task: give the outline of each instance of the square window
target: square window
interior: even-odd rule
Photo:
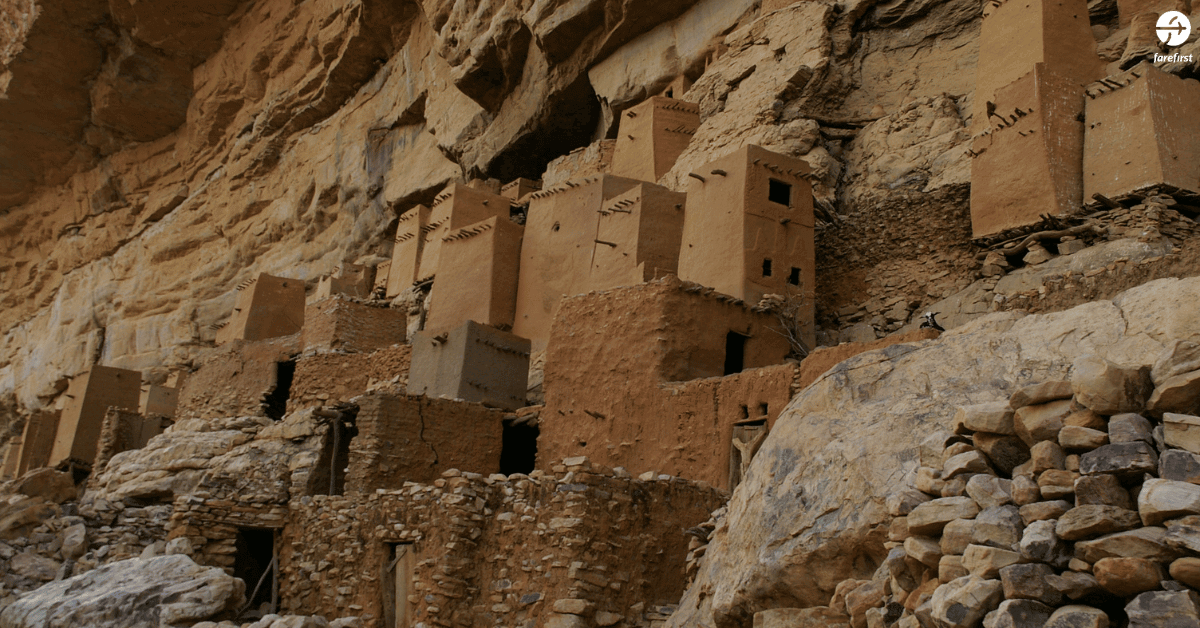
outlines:
[[[768,200],[775,203],[790,206],[790,201],[792,185],[784,182],[773,179],[769,179]]]

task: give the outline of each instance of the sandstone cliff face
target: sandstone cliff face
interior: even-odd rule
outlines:
[[[706,119],[691,148],[664,182],[677,187],[687,168],[752,141],[806,159],[815,168],[817,194],[831,210],[871,225],[871,201],[908,189],[928,206],[961,210],[962,172],[948,161],[960,150],[978,23],[977,4],[804,2],[781,8],[744,0],[670,0],[647,5],[628,0],[451,2],[447,0],[210,3],[116,2],[107,7],[67,0],[9,0],[0,6],[6,15],[0,70],[6,95],[0,105],[0,246],[9,253],[0,262],[0,392],[12,392],[26,408],[51,403],[69,376],[96,362],[137,369],[187,363],[231,310],[234,285],[260,271],[310,281],[346,262],[386,255],[395,214],[432,197],[447,181],[478,176],[539,178],[546,162],[615,132],[616,113],[684,77],[696,84],[685,97],[701,103]],[[833,263],[868,268],[879,259],[838,250]],[[869,248],[853,229],[830,240]],[[882,115],[879,131],[856,128]],[[871,137],[905,137],[911,131],[900,147]],[[962,222],[965,214],[947,210],[947,219]]]
[[[859,355],[836,366],[792,400],[749,468],[748,476],[731,497],[727,519],[715,529],[697,580],[688,592],[669,626],[747,626],[754,613],[768,608],[817,606],[827,604],[836,584],[847,578],[868,578],[883,558],[889,518],[883,498],[898,487],[906,486],[916,474],[921,441],[934,431],[950,429],[956,407],[1002,400],[1026,384],[1065,379],[1076,357],[1090,352],[1118,364],[1150,366],[1173,340],[1196,340],[1200,335],[1200,314],[1190,305],[1200,294],[1200,279],[1163,279],[1129,290],[1111,301],[1096,301],[1064,312],[1042,315],[992,314],[942,335],[939,339],[892,346]]]

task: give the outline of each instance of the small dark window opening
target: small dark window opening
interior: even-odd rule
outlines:
[[[758,416],[769,416],[769,405],[766,403],[760,403],[759,406],[759,412]]]
[[[748,405],[741,405],[741,414],[740,419],[745,420],[749,419],[749,410]]]
[[[264,401],[266,415],[273,420],[282,420],[286,412],[286,407],[294,377],[296,364],[294,360],[276,363],[276,385],[266,397]]]
[[[764,259],[762,266],[762,273],[764,277],[770,277],[772,274],[772,259]]]
[[[275,553],[275,533],[271,529],[239,528],[235,541],[235,562],[233,568],[233,576],[243,580],[246,584],[247,610],[259,611],[263,614],[274,612],[274,604],[277,599],[277,567],[274,563]]]
[[[503,427],[500,463],[500,473],[506,475],[517,474],[529,474],[535,468],[539,430],[538,426],[525,423],[506,422]]]
[[[790,270],[789,276],[787,282],[788,284],[796,286],[800,285],[800,269],[793,266]]]
[[[775,203],[790,206],[790,199],[792,186],[787,183],[770,178],[769,183],[768,200]]]
[[[552,225],[552,232],[558,232],[560,229],[560,223],[557,222]]]
[[[319,495],[343,495],[345,490],[346,469],[349,465],[351,440],[359,434],[356,425],[357,408],[338,411],[340,416],[329,421],[330,430],[320,456],[312,471],[311,480],[312,493]]]
[[[724,374],[727,375],[738,373],[744,369],[744,358],[745,346],[748,336],[731,331],[727,335],[724,368]]]
[[[673,89],[668,89],[665,94],[667,98],[673,98]]]

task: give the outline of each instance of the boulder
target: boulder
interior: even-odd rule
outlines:
[[[943,528],[940,543],[941,553],[947,555],[961,555],[971,543],[974,536],[974,527],[975,521],[971,519],[957,519],[950,522]]]
[[[1070,599],[1077,600],[1103,591],[1092,574],[1078,571],[1067,571],[1057,575],[1046,576],[1047,583]]]
[[[667,628],[749,625],[755,612],[768,608],[827,605],[834,584],[851,577],[866,578],[884,558],[888,515],[884,497],[917,472],[920,443],[929,433],[948,427],[958,407],[1010,398],[1014,389],[1040,382],[1067,379],[1075,357],[1090,352],[1118,364],[1152,364],[1169,341],[1198,334],[1194,302],[1200,302],[1200,277],[1151,281],[1108,301],[1097,301],[1061,312],[1029,315],[1013,312],[989,313],[933,339],[861,353],[829,369],[794,397],[780,415],[729,502],[727,524],[714,533],[693,584],[689,586]],[[929,394],[925,381],[937,382],[937,395]],[[1148,471],[1157,470],[1157,455]],[[1044,440],[1057,439],[1058,430]]]
[[[1087,475],[1102,473],[1113,474],[1123,478],[1137,478],[1146,473],[1153,473],[1157,470],[1158,458],[1152,446],[1145,442],[1138,441],[1105,445],[1080,456],[1080,473]]]
[[[1200,413],[1200,371],[1193,371],[1168,378],[1156,387],[1148,402],[1147,407],[1149,411],[1157,415],[1169,412],[1173,413],[1194,414]]]
[[[978,432],[972,436],[975,447],[986,455],[993,467],[1005,474],[1012,474],[1014,468],[1030,459],[1030,453],[1029,446],[1018,437]]]
[[[1110,417],[1107,428],[1110,443],[1143,442],[1153,445],[1152,427],[1148,419],[1136,413],[1124,413]]]
[[[198,566],[188,556],[174,555],[147,559],[134,558],[105,565],[71,578],[46,585],[27,594],[0,612],[0,625],[10,628],[41,628],[45,626],[104,626],[111,628],[158,626],[197,622],[237,608],[244,603],[245,584],[218,568]]]
[[[1065,425],[1059,433],[1058,440],[1060,446],[1066,451],[1089,451],[1109,443],[1109,434],[1101,430],[1079,426]]]
[[[1166,522],[1167,534],[1165,538],[1166,543],[1172,547],[1189,551],[1195,553],[1200,553],[1200,516],[1191,515]]]
[[[1170,480],[1156,479],[1149,479],[1143,485],[1138,498],[1138,510],[1144,524],[1148,526],[1156,525],[1166,520],[1189,515],[1200,514],[1200,485]]]
[[[1107,614],[1097,608],[1081,605],[1068,605],[1056,609],[1042,628],[1108,628],[1110,624]]]
[[[14,493],[41,498],[48,502],[59,504],[69,500],[78,499],[78,492],[70,474],[50,468],[40,468],[31,471],[12,483],[10,487]]]
[[[61,566],[59,562],[39,554],[28,552],[24,552],[14,556],[9,562],[9,570],[15,575],[37,581],[44,582],[53,580]]]
[[[1129,619],[1129,628],[1200,628],[1200,595],[1193,591],[1151,591],[1138,595],[1124,607]]]
[[[1065,566],[1069,558],[1069,550],[1066,544],[1059,539],[1055,531],[1056,522],[1051,520],[1033,522],[1025,528],[1022,538],[1019,544],[1019,552],[1023,560],[1033,562],[1040,562],[1060,567]]]
[[[1046,440],[1034,444],[1031,448],[1031,454],[1032,470],[1035,475],[1041,474],[1044,471],[1052,469],[1063,469],[1065,464],[1065,455],[1061,447],[1054,441]]]
[[[1119,597],[1127,597],[1158,588],[1164,574],[1160,565],[1156,562],[1140,558],[1103,558],[1093,566],[1093,573],[1099,585],[1107,591]]]
[[[1062,593],[1050,586],[1046,580],[1047,576],[1055,574],[1055,570],[1050,565],[1039,563],[1030,564],[1016,564],[1005,567],[1000,570],[1000,575],[1003,586],[1005,598],[1009,600],[1021,599],[1026,600],[1034,600],[1050,606],[1056,606],[1061,603],[1063,597]]]
[[[1012,482],[1012,491],[1014,503],[1022,507],[1041,500],[1040,488],[1035,480],[1029,476],[1025,475],[1016,475]]]
[[[1178,414],[1166,411],[1163,415],[1163,435],[1165,443],[1170,446],[1182,449],[1194,454],[1200,454],[1200,417],[1186,414]],[[1194,393],[1195,398],[1200,399],[1200,388]]]
[[[1056,533],[1064,540],[1073,541],[1090,538],[1110,533],[1132,529],[1142,524],[1137,512],[1111,506],[1099,505],[1085,505],[1072,508],[1060,517],[1056,526]]]
[[[1144,527],[1107,535],[1092,540],[1078,542],[1075,546],[1075,556],[1089,563],[1095,563],[1104,558],[1115,557],[1140,558],[1162,562],[1169,562],[1181,553],[1166,543],[1167,531],[1164,527]]]
[[[1169,569],[1169,573],[1172,578],[1194,589],[1200,589],[1200,558],[1192,557],[1184,557],[1176,560],[1171,563]]]
[[[1014,392],[1009,400],[1010,407],[1015,410],[1025,406],[1036,405],[1063,399],[1071,399],[1074,394],[1070,380],[1056,380],[1023,387]]]
[[[1151,376],[1153,383],[1157,386],[1171,377],[1193,371],[1200,370],[1200,343],[1190,340],[1177,340],[1168,343],[1164,350],[1155,361],[1152,367]]]
[[[929,537],[918,537],[914,536],[909,538],[904,541],[904,550],[908,556],[931,568],[936,569],[942,556],[939,541]]]
[[[967,482],[966,493],[982,510],[1012,504],[1012,481],[990,475],[980,474],[974,476]]]
[[[68,527],[61,532],[61,552],[63,557],[67,559],[77,559],[87,551],[88,547],[87,530],[85,524],[81,523],[77,523]]]
[[[1084,354],[1076,359],[1073,365],[1071,379],[1076,401],[1099,414],[1108,415],[1139,411],[1144,408],[1153,390],[1149,367],[1119,365],[1094,354]]]
[[[977,625],[987,613],[996,608],[1003,598],[1003,587],[1000,581],[969,576],[954,580],[938,587],[930,600],[930,609],[932,617],[939,626],[946,628],[968,628]]]
[[[1014,551],[987,546],[971,544],[967,547],[963,554],[963,566],[970,572],[972,576],[989,579],[996,578],[1003,567],[1018,563],[1022,557]]]
[[[948,555],[943,555],[939,562],[938,569],[938,581],[943,584],[961,577],[969,576],[970,574],[963,564],[962,556]]]
[[[1131,510],[1134,508],[1134,504],[1127,490],[1121,486],[1116,476],[1105,474],[1079,476],[1076,480],[1074,486],[1075,500],[1077,505],[1107,505]]]
[[[1175,449],[1168,449],[1160,454],[1158,475],[1162,479],[1200,484],[1200,456],[1187,451]]]
[[[1021,539],[1024,526],[1018,508],[1012,505],[1007,505],[988,509],[981,511],[975,518],[972,530],[972,543],[979,545],[984,545],[1006,549],[1015,549]]]
[[[1014,415],[1014,428],[1016,433],[1030,448],[1039,441],[1056,440],[1059,432],[1064,425],[1064,420],[1071,412],[1072,401],[1068,400],[1061,400],[1044,404],[1023,407],[1017,410]]]
[[[1008,435],[1015,434],[1013,423],[1013,410],[1008,403],[1001,401],[959,407],[954,418],[955,424],[960,423],[967,429],[973,432],[985,432],[993,434]]]
[[[1055,500],[1069,498],[1074,494],[1074,487],[1078,474],[1074,472],[1060,469],[1051,469],[1042,472],[1038,479],[1039,492],[1044,500]]]
[[[909,531],[913,534],[922,535],[931,535],[940,533],[947,523],[956,519],[972,519],[978,514],[979,508],[970,497],[947,497],[932,500],[916,507],[908,516]]]
[[[1028,628],[1036,626],[1040,628],[1049,618],[1053,609],[1043,603],[1030,599],[1014,599],[1010,598],[1000,603],[997,609],[987,614],[984,619],[983,624],[984,628]]]
[[[837,610],[822,606],[802,609],[790,608],[771,609],[756,613],[753,620],[753,628],[851,628],[850,617]]]
[[[1062,516],[1071,509],[1070,503],[1063,500],[1054,500],[1056,501],[1036,502],[1022,506],[1019,511],[1023,522],[1027,525],[1037,521],[1057,519]]]
[[[948,457],[943,466],[943,479],[949,480],[961,475],[970,474],[993,473],[986,459],[979,451],[971,450]]]

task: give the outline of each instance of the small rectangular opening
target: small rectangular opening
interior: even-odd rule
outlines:
[[[500,473],[506,475],[519,474],[528,474],[534,470],[536,461],[539,428],[536,424],[520,423],[514,420],[505,422],[503,426],[502,439],[502,447],[500,461]]]
[[[294,376],[296,363],[293,359],[276,363],[276,373],[275,386],[266,396],[264,400],[264,410],[267,416],[274,420],[282,420],[286,413],[287,405]]]
[[[759,412],[758,416],[769,416],[769,405],[766,403],[759,403]]]
[[[790,206],[790,201],[792,185],[775,179],[769,179],[769,187],[768,200],[775,203],[783,205]]]
[[[800,269],[795,267],[791,267],[787,283],[791,285],[798,286],[800,285]]]
[[[762,275],[765,277],[770,277],[772,274],[772,259],[764,259],[762,266]]]
[[[272,613],[276,610],[278,597],[277,579],[278,571],[275,547],[275,533],[273,529],[239,528],[235,541],[235,562],[233,568],[233,576],[242,579],[246,586],[246,609],[257,615]]]
[[[744,368],[744,358],[745,346],[748,336],[735,332],[731,331],[727,334],[724,367],[724,376],[741,372]]]
[[[745,420],[749,419],[749,409],[748,405],[743,404],[740,408],[740,420]]]

